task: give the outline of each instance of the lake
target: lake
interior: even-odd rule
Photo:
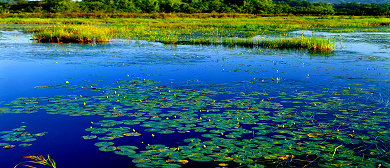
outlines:
[[[336,50],[329,53],[313,53],[306,50],[278,50],[262,48],[228,47],[220,45],[169,45],[153,42],[117,39],[105,44],[75,44],[37,43],[32,40],[32,35],[18,30],[0,30],[0,139],[2,167],[12,167],[25,160],[22,156],[33,154],[51,155],[59,167],[239,167],[330,167],[334,166],[359,167],[390,167],[389,111],[390,99],[390,38],[389,27],[383,27],[374,32],[332,33],[306,30],[290,32],[290,36],[325,36],[334,39]],[[31,163],[27,163],[36,167],[48,167]]]

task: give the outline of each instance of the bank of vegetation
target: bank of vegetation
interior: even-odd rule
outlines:
[[[235,46],[256,47],[284,49],[291,49],[295,48],[302,49],[308,49],[312,51],[324,51],[328,52],[334,50],[334,42],[323,37],[304,37],[303,35],[299,38],[287,38],[283,37],[268,39],[263,39],[250,37],[237,37],[237,32],[230,32],[226,30],[200,30],[170,29],[166,30],[158,29],[153,30],[145,26],[117,26],[75,25],[56,25],[54,26],[27,29],[24,31],[33,33],[34,39],[39,42],[60,43],[68,43],[72,42],[79,43],[101,43],[108,42],[115,37],[132,40],[144,40],[156,42],[160,42],[166,44],[194,44],[217,45]]]
[[[324,51],[328,52],[334,50],[334,42],[330,39],[323,37],[285,36],[273,39],[257,39],[252,37],[257,35],[286,33],[290,31],[321,28],[382,26],[390,24],[389,14],[390,8],[387,4],[377,5],[378,4],[346,3],[333,4],[294,0],[285,1],[277,0],[241,0],[237,1],[229,0],[117,0],[85,0],[81,1],[63,0],[52,0],[32,1],[18,0],[14,2],[0,4],[0,24],[45,24],[45,26],[24,29],[26,32],[33,33],[34,40],[39,42],[62,43],[92,43],[109,42],[114,38],[160,42],[166,44],[200,44],[276,48],[291,48],[308,49],[314,51]],[[367,16],[356,16],[352,14],[363,14]]]

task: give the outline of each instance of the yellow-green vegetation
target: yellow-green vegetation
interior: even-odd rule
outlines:
[[[146,27],[152,30],[159,29],[169,29],[194,30],[205,30],[210,31],[219,30],[223,30],[235,32],[245,32],[249,34],[256,34],[291,31],[299,29],[320,28],[351,27],[364,27],[373,26],[390,25],[390,18],[382,18],[367,16],[356,16],[352,17],[338,16],[325,17],[309,16],[277,16],[267,17],[255,16],[244,18],[192,18],[189,16],[185,15],[182,17],[175,17],[164,19],[140,18],[94,18],[90,19],[82,18],[22,18],[15,17],[5,18],[0,18],[0,24],[91,24],[130,25],[134,25]]]
[[[332,51],[333,45],[328,39],[316,37],[286,38],[281,36],[277,39],[257,40],[252,39],[253,35],[271,34],[290,31],[312,29],[314,28],[323,29],[343,27],[361,27],[389,25],[390,19],[386,18],[371,17],[367,16],[363,17],[339,17],[335,16],[329,17],[299,16],[285,16],[263,17],[258,16],[251,18],[178,18],[157,19],[143,18],[112,18],[96,19],[74,18],[67,19],[61,18],[50,18],[46,19],[32,18],[4,18],[0,19],[0,23],[13,24],[56,24],[53,26],[43,26],[39,28],[27,30],[34,33],[34,37],[40,42],[76,42],[80,43],[103,42],[107,42],[113,37],[136,40],[143,40],[159,42],[167,44],[216,44],[244,46],[248,46],[252,47],[257,46],[273,48],[306,48],[315,51]]]
[[[302,36],[301,38],[282,38],[267,40],[263,40],[259,42],[263,47],[276,48],[306,48],[313,51],[332,51],[334,48],[334,43],[331,42],[331,40],[321,37],[316,37],[312,36],[310,37],[306,37]]]
[[[259,47],[279,49],[308,49],[312,51],[332,51],[334,48],[334,43],[329,39],[322,37],[314,37],[316,36],[306,37],[303,36],[299,38],[286,38],[282,37],[273,39],[269,39],[247,38],[229,38],[217,39],[209,38],[191,39],[190,42],[194,44],[221,44],[231,46]]]
[[[59,42],[57,43],[68,42],[88,43],[97,42],[108,42],[114,36],[122,37],[123,38],[138,39],[161,42],[165,44],[175,44],[179,43],[183,44],[220,44],[232,46],[262,47],[275,48],[306,48],[315,51],[330,51],[334,48],[330,40],[320,37],[311,37],[307,38],[303,36],[300,38],[285,38],[281,37],[276,39],[260,39],[248,38],[224,37],[217,35],[213,36],[212,32],[210,37],[204,37],[210,34],[204,33],[198,36],[191,36],[194,34],[187,31],[167,30],[158,32],[152,31],[147,27],[137,26],[129,27],[131,26],[103,26],[81,25],[55,25],[57,26],[33,29],[29,29],[28,31],[34,32],[34,36],[38,42]],[[180,39],[178,35],[181,35]]]
[[[82,43],[103,42],[107,42],[111,40],[113,35],[115,32],[115,27],[107,27],[88,25],[55,25],[57,26],[39,28],[33,29],[27,29],[26,31],[34,32],[34,36],[38,42],[48,42],[67,43],[71,42]]]
[[[344,33],[359,32],[379,32],[377,31],[384,32],[390,32],[390,30],[389,29],[385,30],[376,29],[370,28],[363,29],[359,28],[352,28],[348,29],[325,29],[320,31],[335,33]]]
[[[29,155],[23,156],[23,159],[28,159],[31,161],[20,162],[22,163],[17,164],[14,168],[18,167],[19,165],[22,166],[28,167],[35,168],[34,166],[28,165],[24,163],[33,163],[48,166],[52,168],[56,168],[56,164],[54,160],[52,159],[50,155],[47,156],[47,160],[43,155],[39,155],[35,154],[33,155]]]

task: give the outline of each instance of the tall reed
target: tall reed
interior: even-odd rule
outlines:
[[[34,33],[34,37],[40,42],[54,42],[63,43],[70,42],[83,43],[104,42],[108,42],[115,36],[125,38],[152,41],[157,41],[166,44],[188,43],[191,44],[219,44],[233,46],[262,47],[284,49],[294,48],[307,49],[314,51],[330,51],[334,49],[334,44],[330,40],[323,37],[315,37],[317,36],[306,37],[302,35],[301,37],[289,38],[281,37],[273,39],[242,38],[228,37],[221,37],[219,31],[195,31],[191,33],[184,31],[166,29],[162,30],[154,30],[147,26],[107,26],[85,25],[56,25],[50,27],[33,29],[27,30]],[[195,33],[198,35],[191,35]]]
[[[116,27],[107,27],[88,25],[57,25],[49,27],[26,30],[34,33],[34,37],[38,42],[67,43],[71,42],[80,43],[106,42],[110,41],[114,35],[117,31]]]
[[[334,49],[334,42],[333,42],[329,39],[322,37],[318,37],[314,36],[308,37],[303,36],[301,37],[287,38],[281,37],[273,39],[269,39],[247,38],[224,38],[220,39],[219,43],[230,46],[236,46],[255,47],[259,47],[279,49],[307,49],[313,51],[323,51],[327,52],[335,50]],[[215,40],[217,39],[214,39],[214,43],[216,43]]]
[[[259,45],[263,47],[274,48],[283,49],[283,48],[287,49],[292,48],[299,48],[306,49],[304,48],[314,51],[330,51],[334,50],[334,42],[331,42],[331,40],[326,38],[313,36],[309,37],[302,36],[299,38],[281,38],[265,40],[261,40],[259,41]]]

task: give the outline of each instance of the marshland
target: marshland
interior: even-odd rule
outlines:
[[[293,5],[290,1],[290,12],[277,13],[276,6],[284,4],[279,1],[271,2],[271,7],[259,14],[243,5],[235,7],[225,1],[217,11],[211,11],[211,2],[206,1],[209,8],[203,12],[183,13],[184,9],[199,9],[193,2],[184,2],[177,8],[169,8],[162,0],[158,9],[141,6],[134,1],[135,7],[128,6],[127,10],[138,9],[138,11],[125,11],[121,8],[109,9],[103,6],[93,13],[83,6],[94,1],[62,1],[75,5],[71,8],[48,6],[49,1],[35,2],[18,2],[2,5],[0,21],[0,154],[3,162],[1,167],[99,167],[316,167],[390,167],[390,116],[389,112],[390,102],[390,50],[390,20],[388,16],[366,11],[367,4],[346,3],[347,9],[353,9],[359,7],[359,11],[342,9],[343,2],[332,5],[305,1],[306,9],[302,9],[303,4]],[[388,5],[371,4],[376,9],[386,12]],[[72,11],[59,11],[74,8],[78,10]],[[305,11],[316,12],[320,13],[301,13]],[[364,11],[360,16],[352,15]]]

